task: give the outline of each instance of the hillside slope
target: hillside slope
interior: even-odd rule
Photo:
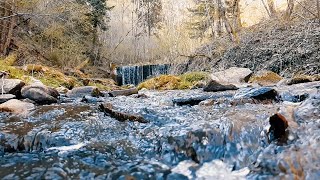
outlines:
[[[240,37],[240,42],[236,45],[229,46],[230,44],[223,46],[227,47],[222,56],[215,56],[214,54],[221,45],[214,42],[201,48],[197,52],[197,54],[206,54],[206,56],[211,57],[210,63],[212,69],[222,69],[234,66],[241,67],[246,67],[256,71],[256,70],[265,69],[271,70],[283,76],[290,76],[295,73],[319,74],[320,70],[320,24],[315,20],[285,23],[274,22],[270,20],[251,27],[243,32]],[[207,59],[203,60],[201,61],[209,61]]]

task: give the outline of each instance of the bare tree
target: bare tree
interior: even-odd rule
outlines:
[[[16,15],[14,13],[14,1],[8,1],[2,0],[4,1],[0,1],[0,31],[0,54],[7,54],[7,49],[9,46],[11,41],[13,30],[15,23],[16,19]]]
[[[319,22],[320,24],[320,0],[317,0],[317,9]]]
[[[291,14],[293,13],[294,7],[294,0],[287,0],[287,4],[288,4],[285,15],[285,19],[290,20]]]
[[[276,15],[276,11],[274,3],[274,0],[267,0],[267,2],[269,9],[270,15],[271,17],[275,17]]]

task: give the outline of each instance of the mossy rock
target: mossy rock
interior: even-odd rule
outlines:
[[[179,77],[172,75],[161,75],[161,76],[150,79],[138,85],[138,89],[147,88],[145,89],[156,90],[167,90],[178,89],[179,86],[181,82],[181,80]]]
[[[277,83],[283,79],[283,78],[276,73],[269,71],[264,70],[262,71],[258,71],[258,72],[253,74],[250,78],[248,82],[251,83],[256,83],[262,85],[272,85]]]
[[[315,80],[315,77],[313,76],[302,74],[297,74],[299,75],[295,75],[290,79],[288,80],[287,84],[290,85],[296,84],[303,83],[311,82]]]
[[[208,80],[209,76],[209,74],[205,72],[190,72],[186,73],[182,75],[179,76],[182,80],[187,82],[194,83],[201,81]]]
[[[147,88],[145,89],[158,90],[162,90],[189,89],[193,88],[198,82],[207,80],[209,76],[208,73],[204,72],[190,72],[179,76],[169,75],[162,75],[148,80],[138,85],[138,89]]]

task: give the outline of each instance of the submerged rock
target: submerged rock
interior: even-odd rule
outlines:
[[[211,80],[203,89],[204,91],[209,92],[215,92],[222,91],[231,90],[235,90],[239,89],[234,85],[230,84],[222,84],[214,80]]]
[[[1,95],[0,93],[0,104],[8,101],[12,99],[15,99],[17,97],[15,95],[9,94],[5,94]]]
[[[29,103],[14,99],[13,99],[1,104],[0,105],[0,112],[7,112],[15,114],[24,116],[28,115],[31,111],[35,109],[35,105],[31,103]]]
[[[99,90],[97,87],[93,86],[81,86],[83,87],[78,87],[74,88],[71,90],[66,94],[68,97],[75,98],[79,98],[83,97],[87,95],[95,97],[103,96],[103,95]]]
[[[262,70],[255,73],[250,77],[249,82],[250,83],[256,83],[263,86],[274,85],[276,84],[283,79],[283,78],[276,73],[275,73],[271,71]]]
[[[20,92],[22,87],[26,84],[22,81],[18,79],[0,79],[0,93],[7,94],[13,94],[17,96],[20,96],[21,92]],[[3,89],[3,93],[2,91]]]
[[[248,81],[251,76],[253,72],[250,69],[246,68],[245,68],[232,67],[228,69],[223,71],[215,72],[211,74],[211,79],[217,82],[222,83],[220,82],[230,83],[234,83],[238,84],[244,82],[248,82]]]
[[[23,98],[27,98],[34,101],[39,104],[48,104],[57,103],[58,99],[57,99],[59,95],[58,91],[52,88],[42,85],[28,85],[30,86],[26,86],[21,90],[22,96]]]
[[[145,123],[149,122],[146,120],[141,116],[135,114],[131,114],[125,113],[118,111],[114,110],[112,104],[108,103],[105,104],[102,104],[99,106],[100,110],[104,112],[107,116],[108,115],[113,118],[117,119],[119,121],[123,122],[127,120],[135,122]]]

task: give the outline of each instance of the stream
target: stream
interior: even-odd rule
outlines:
[[[39,106],[27,117],[20,117],[5,113],[0,113],[0,179],[121,179],[125,180],[142,179],[280,179],[293,179],[303,177],[307,179],[320,179],[320,154],[319,150],[320,130],[320,119],[317,113],[314,119],[299,124],[298,128],[294,129],[285,143],[269,142],[265,132],[269,125],[269,117],[276,113],[286,102],[268,103],[244,103],[234,104],[230,103],[233,99],[236,91],[214,92],[204,92],[200,89],[195,90],[153,91],[145,90],[141,92],[145,96],[132,95],[128,96],[92,98],[89,102],[83,102],[79,99],[70,99],[62,96],[59,104]],[[129,122],[120,122],[98,110],[101,103],[111,103],[117,111],[142,115],[149,123]],[[215,103],[211,105],[176,103],[186,101],[191,98],[200,100],[205,99],[214,99]]]

